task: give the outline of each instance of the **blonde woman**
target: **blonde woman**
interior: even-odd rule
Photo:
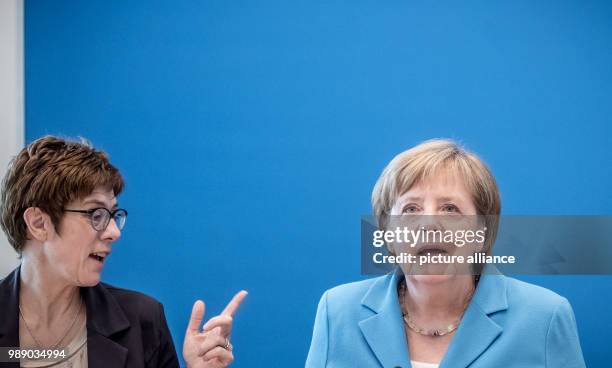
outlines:
[[[464,368],[585,367],[573,312],[567,300],[549,290],[501,275],[477,275],[457,273],[435,274],[427,273],[415,274],[409,264],[403,264],[389,275],[339,286],[325,292],[319,303],[306,367],[371,367]],[[385,228],[392,217],[428,215],[451,216],[485,216],[490,235],[495,234],[497,227],[496,217],[501,212],[501,202],[496,181],[488,168],[479,157],[448,140],[431,140],[418,145],[396,156],[383,171],[372,193],[373,210],[380,227]],[[480,250],[488,252],[492,244],[491,235]],[[401,250],[392,244],[390,250],[393,254]]]

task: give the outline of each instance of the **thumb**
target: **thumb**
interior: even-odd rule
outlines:
[[[202,300],[197,300],[193,306],[191,315],[187,329],[187,333],[198,333],[200,330],[200,326],[204,316],[205,310],[205,304]]]

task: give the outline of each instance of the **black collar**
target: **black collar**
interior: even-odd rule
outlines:
[[[103,283],[92,287],[81,287],[81,293],[87,310],[88,362],[90,368],[103,367],[125,367],[128,349],[116,342],[114,338],[121,332],[130,328],[130,324],[125,314],[114,297],[107,289]],[[19,304],[20,282],[20,266],[0,282],[0,347],[19,347]],[[6,366],[0,362],[0,366]],[[9,367],[14,365],[5,365]]]
[[[20,284],[19,280],[20,268],[17,268],[0,282],[0,347],[19,347],[19,298]]]

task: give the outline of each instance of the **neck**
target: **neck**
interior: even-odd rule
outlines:
[[[461,316],[467,306],[474,291],[474,284],[473,277],[468,275],[450,276],[409,276],[406,276],[406,293],[404,304],[407,308],[411,316],[423,324],[430,324],[437,325],[453,321]]]
[[[80,302],[79,287],[71,284],[51,269],[49,262],[44,259],[35,255],[24,253],[21,264],[20,299],[20,305],[23,314],[28,316],[28,320],[32,320],[34,316],[37,316],[37,327],[42,328],[47,328],[51,326],[52,322],[64,316],[70,311],[75,311]]]

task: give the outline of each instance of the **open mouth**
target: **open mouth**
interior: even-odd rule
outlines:
[[[108,256],[108,253],[104,252],[94,252],[89,255],[89,257],[101,263],[104,263],[105,258]]]
[[[448,254],[448,252],[446,246],[442,244],[425,244],[420,247],[419,248],[417,254],[418,256],[425,255],[425,256],[429,254],[429,255],[433,256],[438,255],[444,255]]]

